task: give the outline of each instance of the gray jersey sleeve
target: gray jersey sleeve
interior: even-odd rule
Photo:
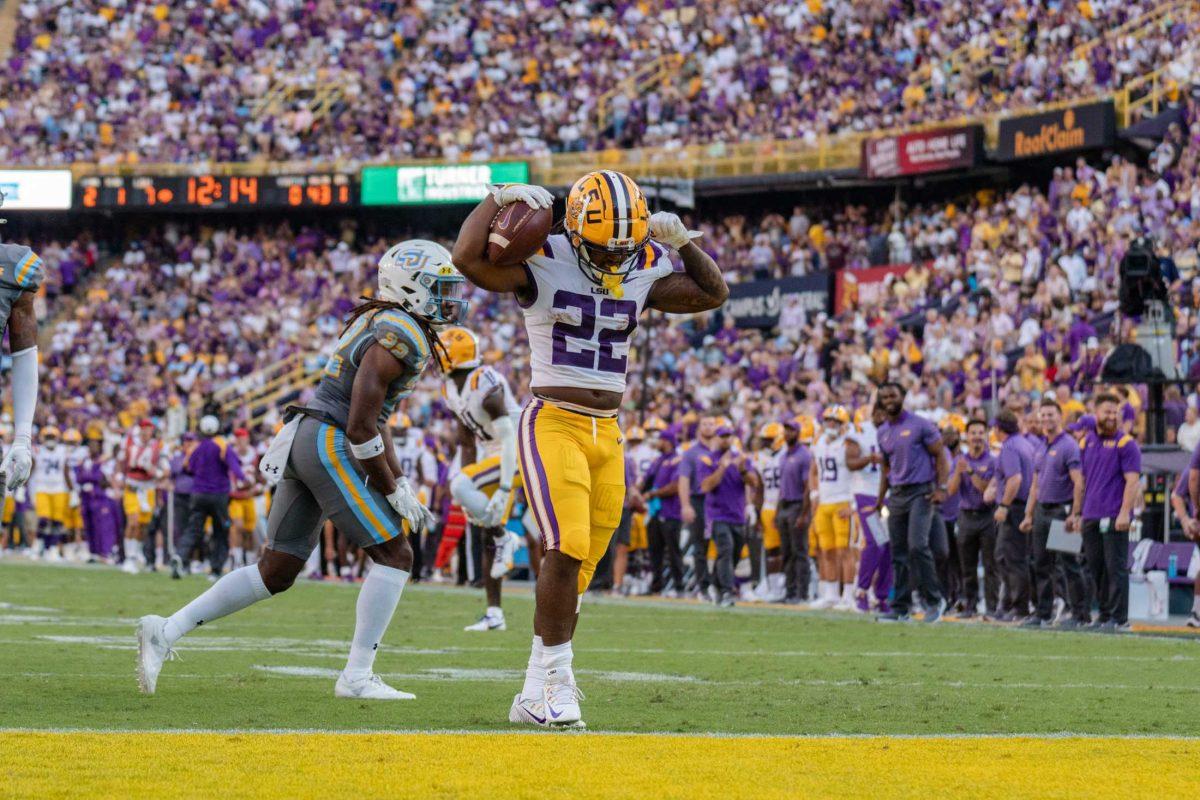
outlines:
[[[40,286],[44,275],[43,261],[27,246],[0,243],[0,337],[6,328],[12,309],[23,292],[36,292]]]

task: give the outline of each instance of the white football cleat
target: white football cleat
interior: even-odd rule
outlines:
[[[127,557],[123,562],[121,568],[122,571],[128,574],[138,574],[139,570],[137,563],[131,558]]]
[[[502,541],[497,542],[490,573],[491,578],[498,580],[503,578],[513,569],[515,553],[520,540],[512,531],[505,531]]]
[[[570,674],[560,669],[548,669],[546,675],[546,679],[543,692],[547,726],[556,727],[570,726],[581,721],[581,711],[579,703],[584,697]]]
[[[386,684],[378,675],[373,673],[363,678],[355,680],[348,679],[343,671],[339,676],[335,686],[335,697],[342,698],[378,700],[414,700],[416,695],[398,690]]]
[[[164,633],[166,618],[155,615],[148,615],[140,618],[137,625],[138,655],[137,676],[140,690],[146,694],[154,694],[158,676],[165,661],[176,659],[176,653],[167,642]]]
[[[463,631],[474,632],[497,631],[502,631],[506,630],[506,621],[502,611],[497,615],[486,613],[481,616],[477,622],[465,627]]]
[[[540,700],[524,698],[519,691],[515,696],[509,714],[509,721],[513,723],[534,725],[540,727],[551,727],[548,721],[544,703]],[[581,719],[573,723],[557,727],[582,729],[587,727]]]

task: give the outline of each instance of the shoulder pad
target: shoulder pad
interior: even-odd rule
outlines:
[[[417,322],[407,313],[399,309],[387,309],[376,314],[371,323],[371,331],[376,341],[401,362],[413,364],[422,363],[430,356],[430,345]]]
[[[22,291],[35,292],[40,286],[45,273],[43,261],[29,247],[12,244],[0,244],[0,281],[16,287]]]

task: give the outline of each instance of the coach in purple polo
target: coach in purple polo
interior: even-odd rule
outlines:
[[[1019,418],[1008,408],[999,411],[994,422],[994,430],[1001,443],[994,480],[997,503],[994,516],[998,526],[997,541],[997,561],[1004,586],[997,621],[1022,621],[1030,614],[1030,568],[1027,535],[1019,530],[1019,524],[1023,517],[1033,479],[1034,465],[1034,448],[1020,430]]]
[[[1034,575],[1034,613],[1026,621],[1027,627],[1041,627],[1052,622],[1054,587],[1058,577],[1065,588],[1071,615],[1060,623],[1060,627],[1076,627],[1090,623],[1090,610],[1080,562],[1075,554],[1047,549],[1049,531],[1053,520],[1078,519],[1078,509],[1072,508],[1076,486],[1082,484],[1081,456],[1077,441],[1064,429],[1061,408],[1053,398],[1048,396],[1041,400],[1038,413],[1045,444],[1035,456],[1035,472],[1021,527],[1021,531],[1029,535]]]
[[[811,574],[808,531],[812,515],[811,499],[809,492],[809,478],[812,459],[810,451],[799,439],[799,424],[792,418],[783,421],[785,448],[781,462],[779,507],[776,519],[780,538],[786,589],[786,603],[794,604],[807,601]]]
[[[1075,489],[1073,507],[1081,509],[1083,544],[1086,561],[1096,587],[1099,603],[1099,616],[1093,625],[1103,630],[1128,630],[1128,599],[1129,587],[1128,552],[1130,524],[1140,486],[1141,452],[1136,440],[1121,429],[1121,401],[1116,395],[1105,393],[1096,397],[1094,417],[1084,416],[1077,425],[1084,432],[1081,444],[1082,485]]]
[[[877,617],[882,621],[907,621],[913,587],[918,590],[925,605],[925,622],[937,622],[946,606],[937,578],[930,540],[935,505],[945,501],[949,468],[948,457],[939,431],[933,423],[904,410],[905,389],[897,383],[889,382],[880,387],[877,398],[887,417],[877,434],[883,459],[879,493],[879,507],[886,503],[895,585],[895,595],[890,612]]]
[[[701,458],[698,463],[696,474],[705,497],[705,516],[716,552],[712,579],[718,591],[717,602],[722,607],[734,606],[736,584],[734,569],[746,537],[746,527],[752,516],[751,507],[761,508],[760,481],[750,456],[734,446],[735,433],[731,426],[720,426],[715,433],[712,453]]]

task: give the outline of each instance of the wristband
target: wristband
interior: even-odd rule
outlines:
[[[360,461],[372,458],[383,453],[385,449],[381,435],[376,434],[376,436],[366,442],[358,444],[351,442],[349,448],[353,456]]]

